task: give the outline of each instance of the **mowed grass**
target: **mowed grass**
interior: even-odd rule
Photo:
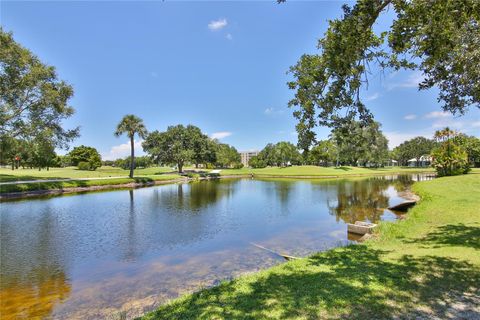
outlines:
[[[57,181],[26,183],[21,183],[5,185],[0,185],[0,193],[24,192],[28,191],[51,190],[81,187],[110,186],[121,185],[133,183],[140,183],[144,184],[151,183],[155,181],[176,181],[182,178],[180,175],[172,174],[162,174],[164,175],[138,177],[130,178],[116,178],[96,180],[79,180]]]
[[[82,178],[96,178],[119,177],[128,177],[130,171],[120,168],[107,166],[103,166],[93,171],[78,170],[76,167],[56,168],[50,168],[49,170],[43,169],[40,171],[37,169],[24,169],[12,170],[8,168],[0,168],[0,182],[18,181],[27,180],[61,179],[65,179],[69,178],[73,179]],[[158,175],[168,173],[174,173],[171,168],[165,167],[148,167],[150,168],[138,169],[135,170],[135,176],[145,176]]]
[[[378,231],[378,238],[362,244],[339,248],[305,258],[288,262],[260,272],[223,283],[216,287],[185,296],[161,307],[156,311],[145,315],[142,319],[342,319],[441,318],[458,318],[473,319],[480,314],[472,309],[478,307],[480,287],[480,174],[476,173],[461,176],[440,178],[414,184],[414,191],[422,197],[421,202],[410,211],[406,219],[398,222],[382,222]],[[461,313],[470,310],[469,316]]]
[[[390,167],[380,168],[373,168],[351,167],[347,166],[341,167],[331,167],[309,166],[292,166],[283,168],[277,167],[270,167],[258,169],[245,168],[237,169],[223,169],[220,173],[220,175],[247,175],[252,174],[255,176],[275,176],[279,177],[284,176],[294,176],[298,177],[305,176],[320,176],[338,177],[350,175],[366,175],[385,174],[406,173],[429,172],[434,172],[434,169],[429,167],[425,168]]]

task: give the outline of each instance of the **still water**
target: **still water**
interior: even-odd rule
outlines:
[[[397,216],[384,208],[404,201],[399,194],[407,189],[416,180],[431,179],[424,175],[404,175],[362,179],[328,180],[261,180],[239,179],[195,182],[138,189],[84,194],[43,199],[0,203],[1,256],[0,265],[0,313],[2,320],[23,318],[86,319],[134,317],[152,309],[170,299],[186,293],[217,284],[220,280],[227,279],[283,262],[281,258],[252,244],[257,244],[276,251],[296,256],[303,256],[347,243],[346,222],[362,221],[395,220]]]

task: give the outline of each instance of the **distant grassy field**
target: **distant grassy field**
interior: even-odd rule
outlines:
[[[6,168],[0,168],[0,182],[30,180],[58,179],[73,178],[71,179],[82,178],[120,177],[128,177],[129,171],[119,168],[107,166],[103,166],[94,171],[87,171],[79,170],[75,167],[57,168],[51,168],[48,171],[44,169],[40,171],[37,169],[23,169],[13,170]],[[135,176],[147,176],[163,174],[172,172],[171,168],[165,167],[152,167],[148,168],[135,170]]]
[[[176,174],[162,174],[164,175],[137,177],[131,179],[127,177],[123,178],[100,179],[94,180],[80,180],[58,181],[27,183],[23,183],[4,185],[0,185],[0,193],[20,192],[29,191],[48,190],[72,188],[79,187],[110,186],[127,184],[132,183],[146,183],[156,181],[176,180],[181,178],[181,176]]]
[[[422,198],[421,202],[410,211],[404,221],[381,223],[377,239],[368,241],[364,244],[347,246],[286,263],[260,272],[222,283],[216,287],[182,297],[143,317],[144,320],[161,319],[393,319],[477,319],[480,314],[480,205],[480,174],[474,174],[440,178],[415,184],[414,189]]]
[[[253,174],[257,176],[325,176],[334,176],[357,175],[387,174],[400,173],[430,172],[434,172],[434,168],[414,168],[398,167],[376,168],[346,167],[330,167],[308,166],[294,166],[285,168],[271,167],[257,169],[246,168],[236,169],[223,169],[220,173],[220,175],[238,175]]]

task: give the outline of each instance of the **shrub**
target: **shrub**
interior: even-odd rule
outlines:
[[[240,169],[244,167],[243,163],[234,163],[233,166],[234,169]]]
[[[78,169],[81,170],[91,170],[91,167],[89,162],[82,161],[78,163]]]

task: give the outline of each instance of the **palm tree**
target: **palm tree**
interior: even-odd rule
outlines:
[[[133,179],[134,165],[134,137],[136,133],[140,138],[144,138],[147,134],[147,130],[144,124],[142,119],[134,115],[125,115],[122,119],[118,125],[116,130],[114,134],[118,137],[119,136],[126,133],[130,139],[131,151],[130,166],[130,170],[129,177]]]

